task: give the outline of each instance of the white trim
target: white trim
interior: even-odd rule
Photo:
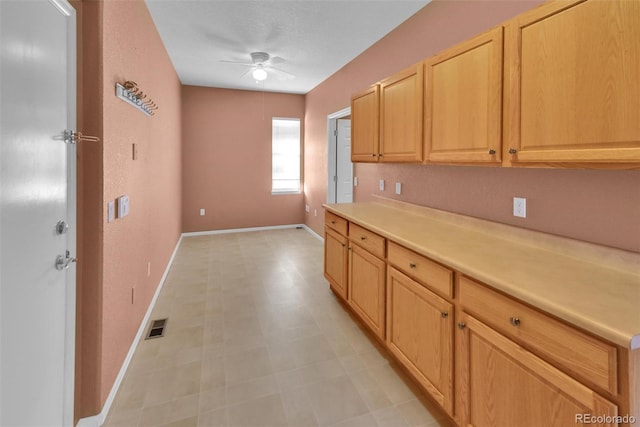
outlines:
[[[312,236],[316,238],[322,242],[324,242],[324,238],[318,234],[305,224],[304,223],[303,227],[306,231],[310,233]]]
[[[50,3],[59,11],[64,15],[68,17],[72,16],[72,14],[75,15],[75,10],[67,0],[49,0]]]
[[[76,426],[79,427],[100,427],[106,420],[108,413],[127,370],[139,342],[146,329],[146,327],[157,300],[167,277],[183,238],[184,234],[182,234],[177,243],[157,288],[130,348],[101,412],[97,415],[80,419]]]
[[[199,236],[220,234],[239,233],[245,232],[266,231],[271,230],[290,229],[300,227],[305,227],[305,224],[291,224],[287,225],[270,226],[258,227],[254,227],[234,229],[213,230],[207,231],[195,232],[191,232],[183,233],[182,236],[185,237]]]
[[[336,203],[337,198],[336,189],[336,185],[333,178],[337,173],[336,167],[337,157],[337,139],[333,132],[336,128],[336,123],[339,118],[342,118],[351,114],[351,107],[349,106],[327,116],[327,203]]]

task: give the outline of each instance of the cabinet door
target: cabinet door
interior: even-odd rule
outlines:
[[[348,256],[347,239],[326,226],[325,229],[324,276],[329,282],[332,289],[340,296],[346,300],[347,298],[347,268]]]
[[[380,160],[384,162],[420,162],[423,158],[423,137],[422,133],[423,113],[423,71],[424,65],[421,63],[393,75],[380,83]]]
[[[589,0],[566,2],[551,2],[522,15],[510,22],[506,31],[506,61],[508,81],[505,87],[506,148],[505,158],[513,163],[570,163],[587,164],[640,162],[640,2],[620,0],[605,1]]]
[[[503,28],[499,27],[486,33],[464,42],[429,59],[426,63],[425,141],[428,162],[448,162],[500,164],[502,147],[502,120]]]
[[[593,391],[521,347],[469,315],[463,313],[461,319],[462,349],[461,389],[463,406],[462,411],[463,425],[476,427],[511,426],[555,426],[560,427],[579,424],[576,417],[586,413],[592,416],[617,416],[617,407]],[[615,425],[606,423],[597,425]]]
[[[389,268],[387,283],[387,345],[390,350],[432,396],[448,413],[452,414],[452,369],[453,317],[453,305],[393,268]]]
[[[385,269],[386,265],[384,261],[376,257],[364,249],[354,244],[350,244],[349,273],[349,303],[353,309],[374,332],[379,338],[384,339],[385,335]]]
[[[377,162],[379,157],[379,88],[377,84],[364,91],[354,95],[351,100],[351,118],[352,122],[351,131],[351,158],[352,162]]]

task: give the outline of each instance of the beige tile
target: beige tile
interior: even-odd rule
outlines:
[[[408,425],[412,427],[427,426],[437,426],[438,424],[435,419],[418,399],[413,399],[404,403],[397,405],[396,408]]]
[[[287,426],[287,420],[281,399],[279,394],[273,394],[227,407],[227,421],[230,426]]]
[[[285,346],[293,355],[298,367],[313,363],[336,358],[335,354],[326,340],[323,335],[316,335],[291,342],[286,344]]]
[[[311,402],[303,388],[294,388],[284,391],[280,394],[289,426],[317,426],[318,424]]]
[[[230,426],[227,422],[226,412],[226,408],[222,408],[220,409],[211,411],[201,414],[198,419],[198,426],[205,427],[215,427]]]
[[[362,415],[342,421],[333,425],[336,427],[378,427],[377,421],[371,413],[367,413]]]
[[[373,411],[394,405],[385,391],[378,383],[373,375],[367,370],[361,370],[359,371],[350,373],[349,376],[369,409]]]
[[[139,421],[142,410],[139,409],[124,411],[115,410],[115,408],[112,408],[108,417],[103,427],[128,427],[137,426]]]
[[[185,397],[172,401],[153,406],[143,408],[139,424],[141,426],[156,426],[184,419],[198,415],[199,397],[198,393],[190,396]]]
[[[223,408],[227,405],[226,390],[226,386],[219,386],[206,391],[200,393],[199,409],[199,413],[203,413],[212,411],[218,409]]]
[[[320,381],[304,387],[305,392],[312,403],[316,417],[320,425],[331,425],[341,421],[367,413],[368,409],[355,387],[347,376],[342,376],[336,378]]]
[[[148,383],[148,387],[144,399],[144,408],[194,394],[200,393],[201,371],[202,362],[198,361],[188,364],[169,368],[154,372]]]
[[[172,422],[164,424],[163,424],[159,427],[197,427],[198,425],[198,418],[197,416],[193,416],[187,418]]]
[[[225,356],[225,377],[228,384],[242,382],[271,374],[274,372],[267,348],[265,347],[257,348]]]
[[[226,387],[227,403],[228,405],[232,405],[265,396],[279,393],[278,383],[274,375],[271,375],[240,383],[232,384]]]
[[[224,386],[226,385],[225,370],[225,360],[223,355],[216,357],[204,357],[202,362],[201,381],[201,391],[207,391],[217,387]]]
[[[395,407],[388,407],[373,412],[373,415],[375,418],[379,427],[409,427],[409,424],[407,424],[402,415]]]
[[[296,369],[277,373],[276,377],[281,390],[288,390],[327,379],[344,376],[345,372],[342,366],[337,359],[332,359],[308,365]]]

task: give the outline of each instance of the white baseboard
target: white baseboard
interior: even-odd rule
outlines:
[[[318,234],[305,224],[303,224],[302,227],[312,235],[322,242],[324,242],[324,238]]]
[[[78,427],[99,427],[103,425],[119,388],[139,342],[146,329],[147,322],[148,322],[159,295],[163,287],[169,271],[172,265],[184,235],[181,235],[175,247],[171,257],[167,265],[144,317],[127,355],[118,374],[105,403],[100,413],[94,416],[84,418],[80,419],[76,425]]]
[[[193,232],[182,233],[182,237],[200,236],[209,235],[223,234],[236,233],[248,232],[263,231],[274,230],[289,229],[299,227],[305,227],[305,224],[290,224],[286,225],[269,226],[259,227],[254,227],[234,229],[214,230],[209,231]]]

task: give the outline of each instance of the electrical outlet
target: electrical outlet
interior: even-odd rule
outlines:
[[[310,207],[307,203],[307,205],[305,205],[305,212],[309,213],[310,211]]]
[[[382,179],[380,179],[379,182],[379,189],[380,191],[384,191],[385,187],[385,181]]]
[[[513,197],[513,215],[517,217],[526,218],[526,198]]]
[[[401,188],[402,184],[400,182],[396,182],[395,185],[395,194],[400,195],[401,193]]]
[[[317,217],[317,209],[314,209],[314,216]]]
[[[200,216],[205,216],[205,212],[206,212],[204,208],[201,208],[199,211]]]
[[[354,177],[353,179],[353,183],[354,187],[357,187],[358,185],[358,177]]]

